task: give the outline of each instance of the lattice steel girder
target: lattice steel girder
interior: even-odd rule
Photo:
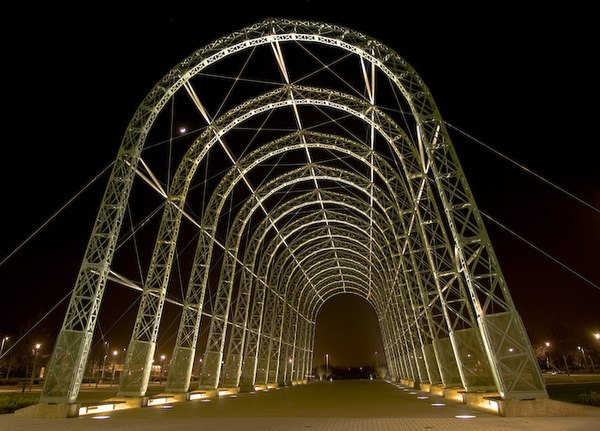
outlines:
[[[345,139],[328,135],[307,132],[293,134],[277,140],[258,149],[242,160],[233,168],[229,172],[219,188],[215,190],[204,216],[204,226],[215,226],[210,220],[216,220],[226,197],[241,178],[255,166],[267,159],[285,151],[289,151],[295,148],[310,146],[333,149],[347,153],[354,151],[363,154],[363,159],[370,150],[361,145]],[[376,158],[386,171],[389,184],[394,184],[394,178],[398,178],[397,174],[381,158]],[[193,334],[197,334],[196,328],[199,324],[181,324],[182,328],[194,328]],[[180,334],[178,338],[187,339],[193,338],[185,334]],[[198,250],[197,255],[204,256],[211,255]],[[199,318],[199,309],[196,314]],[[175,185],[175,189],[181,188]],[[189,363],[187,368],[191,370]],[[174,357],[178,356],[175,352]]]
[[[116,183],[127,178],[132,179],[146,136],[158,114],[179,88],[195,75],[210,65],[232,54],[261,45],[284,41],[314,42],[336,47],[355,54],[374,65],[396,84],[413,113],[429,159],[435,167],[436,184],[441,192],[444,210],[447,214],[454,240],[458,246],[457,254],[464,269],[468,287],[474,302],[487,352],[493,363],[496,381],[504,397],[528,393],[542,397],[546,396],[541,375],[532,354],[526,354],[515,362],[506,360],[498,345],[491,341],[493,333],[510,331],[520,346],[530,350],[529,342],[515,309],[496,261],[481,219],[453,151],[441,118],[426,86],[410,66],[391,49],[366,36],[348,29],[327,24],[282,20],[267,20],[220,39],[188,57],[164,77],[152,90],[137,110],[128,128],[120,151],[131,151],[134,156],[131,160],[132,174],[123,176],[112,175],[106,190],[123,191],[116,199],[124,204],[129,197],[130,181],[121,189]],[[92,237],[80,273],[88,271],[91,264],[103,263],[109,267],[123,214],[121,209],[97,222],[94,232],[102,234]],[[79,390],[83,366],[79,366],[59,383],[52,378],[57,378],[66,344],[56,347],[48,374],[49,378],[42,393],[42,399],[52,393],[66,401],[72,402]],[[480,251],[468,248],[468,244],[482,241],[484,249],[481,253],[491,265],[488,277],[477,278],[480,265],[470,268],[467,263]],[[81,316],[89,329],[93,328],[97,314],[92,308],[85,317],[88,308],[79,303],[74,291],[68,313]],[[101,274],[90,287],[93,298],[100,302],[106,280]],[[92,334],[92,329],[83,336],[78,362],[85,363]],[[512,317],[507,320],[496,318],[491,303],[502,305]],[[75,289],[80,292],[86,282],[80,275]],[[527,368],[527,377],[517,373],[505,371]],[[459,181],[445,182],[446,170],[450,178],[454,175]],[[60,332],[69,330],[66,321]],[[105,199],[100,207],[104,208],[109,199]],[[448,169],[443,164],[450,158]],[[95,258],[100,255],[107,257],[103,260]]]
[[[242,370],[242,361],[246,331],[248,327],[248,320],[251,294],[252,280],[248,274],[255,265],[258,250],[268,231],[281,218],[316,199],[316,191],[311,191],[288,201],[275,209],[271,215],[271,220],[265,219],[254,231],[248,242],[242,263],[248,270],[243,272],[237,298],[228,351],[228,357],[225,367],[229,372],[230,380],[224,384],[238,385]],[[255,334],[262,315],[262,307],[258,315],[253,318]],[[265,287],[269,287],[263,277],[256,277]],[[254,345],[259,341],[256,334],[249,344]],[[298,314],[298,309],[291,307]]]
[[[262,260],[261,269],[259,269],[258,273],[266,273],[266,269],[272,266],[272,260],[275,255],[276,257],[276,248],[282,245],[282,242],[272,241],[271,244],[264,253],[265,256],[270,256],[270,258],[266,260]],[[312,222],[321,223],[321,220],[315,220],[314,215],[307,215],[295,221],[293,225],[288,225],[283,232],[287,232],[282,236],[286,239],[288,230],[292,234],[295,230],[292,226],[297,225],[299,229]],[[293,201],[290,201],[289,211],[285,211],[281,213],[282,216],[294,210],[310,203],[310,196],[308,195],[302,195],[298,200],[299,204],[296,205]],[[251,247],[248,248],[254,252],[259,250],[258,244],[260,243],[253,240],[257,236],[256,233],[250,241]],[[361,222],[359,218],[349,219],[347,215],[343,215],[344,222],[350,221],[354,221],[355,225]],[[266,234],[266,230],[263,230],[261,238]],[[260,233],[262,228],[260,228],[255,231]],[[287,205],[284,205],[280,208],[287,208]],[[267,226],[264,222],[262,226]],[[244,261],[248,262],[247,257]],[[253,267],[254,263],[249,264]],[[253,263],[256,257],[253,257]],[[331,211],[329,215],[333,215]],[[257,256],[255,252],[253,256]],[[336,215],[336,222],[338,218]],[[304,204],[300,202],[305,202]]]
[[[313,351],[315,332],[315,323],[313,322],[302,321],[301,341],[299,345],[301,354],[301,360],[298,379],[305,381],[306,379],[306,375],[310,373],[312,367]]]
[[[319,294],[319,290],[315,290],[315,295],[303,299],[304,295],[308,290],[305,283],[302,282],[304,278],[297,274],[290,265],[286,271],[282,273],[282,275],[277,277],[285,281],[285,284],[293,284],[301,287],[297,292],[295,303],[304,304],[303,307],[308,316],[312,318],[324,301],[322,295]],[[319,244],[314,244],[310,247],[307,247],[298,255],[302,263],[311,268],[314,266],[322,266],[318,259],[323,258],[320,254],[323,247],[319,248]],[[344,255],[344,260],[353,261],[361,266],[368,265],[365,261],[364,256],[360,253],[360,249],[356,248],[351,248],[345,247],[346,252]],[[382,282],[382,290],[374,294],[379,300],[378,306],[382,306],[382,297],[384,288],[389,284]],[[370,299],[366,291],[364,299]],[[312,286],[318,286],[314,282]]]
[[[446,247],[442,247],[438,246],[437,249],[443,249],[441,250],[445,252],[446,252],[446,256],[448,256],[448,247],[446,242]],[[450,289],[445,290],[448,292],[452,292],[454,290]],[[435,224],[430,222],[426,224],[429,225],[433,225]],[[440,289],[438,288],[436,293],[440,293]],[[424,180],[421,180],[422,184],[425,184]],[[431,247],[431,250],[435,250],[436,248]],[[454,268],[453,270],[455,274],[457,272]],[[444,274],[448,272],[447,270],[441,273],[445,273]],[[454,281],[455,280],[459,277],[454,277]],[[435,234],[431,236],[435,238]],[[430,258],[430,262],[434,260]],[[421,188],[421,192],[419,193],[422,193],[422,185]],[[448,261],[448,258],[446,258],[446,261]],[[464,304],[464,300],[463,298],[463,302]],[[465,386],[469,386],[468,384]],[[439,324],[438,327],[439,329]]]
[[[361,219],[348,214],[337,213],[329,210],[329,214],[336,214],[336,222],[341,223],[347,224],[349,226],[356,226],[358,227],[362,224]],[[384,212],[383,210],[380,214],[384,216],[383,221],[387,216],[388,220],[385,222],[381,223],[376,223],[376,226],[380,226],[382,224],[386,224],[393,233],[393,228],[394,224],[389,217],[389,213],[385,211],[386,207],[383,207]],[[299,229],[303,226],[303,223],[307,224],[310,223],[320,223],[321,221],[317,219],[313,216],[307,216],[306,219],[308,221],[301,223],[297,222],[295,223]],[[272,249],[274,250],[269,251],[268,255],[274,256],[277,249]],[[273,243],[278,247],[283,243]],[[385,234],[385,230],[381,229],[382,234]],[[398,236],[393,235],[394,238],[398,238]],[[394,252],[392,248],[390,251]],[[365,231],[364,227],[362,230]],[[339,204],[343,202],[338,202]]]
[[[343,257],[350,262],[357,262],[357,265],[364,266],[362,267],[368,266],[368,260],[361,254],[358,251],[342,246],[338,249]],[[321,252],[328,251],[321,246],[321,250],[316,246],[312,255],[304,256],[303,258],[309,266],[316,261],[318,262],[320,267],[326,266],[330,266],[333,258],[328,259],[320,255]],[[328,279],[335,276],[335,274],[325,275],[326,269],[324,269],[320,274],[320,278],[315,278],[317,281],[313,284],[317,292],[321,298],[325,298],[320,287],[329,280]],[[367,283],[365,287],[364,297],[366,299],[372,296],[376,298],[378,307],[383,305],[379,292],[369,295],[369,287]],[[347,275],[350,280],[359,278],[365,284],[364,273],[362,279],[355,274],[348,273]],[[318,308],[322,302],[311,301],[311,305],[312,305]],[[312,310],[309,307],[309,314]],[[362,262],[361,262],[357,259],[362,259]],[[300,288],[303,289],[302,284]]]
[[[254,99],[230,111],[211,125],[195,143],[188,152],[189,156],[184,157],[183,161],[175,175],[172,189],[178,192],[178,196],[183,196],[187,192],[192,175],[201,158],[206,154],[208,150],[216,141],[220,141],[224,131],[228,130],[232,125],[223,119],[239,121],[246,116],[250,117],[264,111],[265,106],[256,106],[264,101],[265,95]],[[211,218],[214,220],[222,207],[225,199],[223,198],[229,193],[221,189],[217,189],[208,205],[205,213],[203,226],[209,226],[213,228],[208,230],[208,234],[212,237],[214,230],[214,224],[210,223]],[[169,252],[157,253],[155,251],[155,255],[162,255],[164,260],[153,261],[150,268],[155,267],[170,270],[172,262],[172,256]],[[304,88],[295,88],[295,92],[302,92],[308,94],[314,91],[321,94],[329,97],[333,96],[331,92],[323,92],[317,89]],[[230,177],[234,173],[238,173],[238,178],[243,178],[244,174],[244,169],[248,169],[248,166],[240,166],[236,164],[235,168],[230,171]],[[163,224],[170,224],[178,228],[180,222],[180,218],[176,220],[169,218],[167,219],[163,218]],[[220,184],[225,184],[231,190],[235,183],[232,181],[224,181]],[[155,300],[156,296],[154,295],[146,301],[152,304],[157,302],[160,304],[163,302]],[[320,102],[327,106],[335,106],[339,109],[344,109],[344,106],[332,104],[328,101],[325,103]],[[160,319],[160,313],[157,312],[153,327],[157,327],[157,323]],[[256,158],[248,158],[250,163],[259,163],[260,157]],[[162,244],[170,244],[170,251],[174,250],[174,242],[170,241],[166,241]],[[277,90],[265,96],[274,95],[282,96],[282,92]],[[181,328],[194,328],[199,325],[183,325],[182,323]],[[203,256],[210,256],[210,253],[202,253],[199,251],[196,255]],[[280,101],[278,106],[277,104],[270,106],[271,109],[276,107],[285,106],[285,102],[282,106]],[[303,103],[307,101],[294,99],[294,104]],[[208,140],[208,142],[204,147],[198,144],[204,140]],[[267,158],[263,149],[263,153],[257,151],[257,155]],[[177,338],[186,339],[191,337],[180,334]],[[212,372],[213,378],[218,378],[219,372]],[[342,100],[345,96],[340,93],[335,95]],[[300,135],[304,144],[306,145],[306,139],[304,135]],[[169,275],[165,275],[163,286],[165,286]],[[360,100],[353,99],[354,104],[361,104]],[[211,332],[215,332],[217,327],[211,325]],[[215,340],[221,336],[217,333],[211,340]],[[197,296],[197,293],[191,292],[187,296]],[[149,354],[146,358],[146,365],[151,359]],[[349,147],[353,143],[341,142]],[[212,351],[210,345],[206,352]],[[131,370],[127,367],[128,374],[131,374]],[[360,149],[360,146],[354,145],[354,148]],[[337,146],[340,139],[335,139]],[[198,157],[196,159],[192,158],[194,154]],[[249,109],[249,112],[244,112],[244,109]],[[157,305],[156,307],[157,311],[161,305]],[[322,142],[317,145],[325,146]],[[232,120],[232,113],[236,114]],[[281,141],[276,143],[281,146]],[[202,370],[207,370],[206,365]],[[226,308],[221,305],[222,310]],[[176,235],[177,230],[173,229]],[[393,129],[393,127],[388,127],[388,129]],[[220,128],[221,123],[224,127]],[[367,105],[366,109],[370,109]],[[318,136],[322,140],[322,136]],[[201,267],[206,269],[206,266]],[[386,117],[381,114],[380,116]],[[222,352],[218,354],[222,355]]]
[[[289,331],[286,331],[286,333],[289,333]],[[281,362],[281,361],[280,360],[280,362]]]
[[[287,276],[284,278],[290,279],[289,276]],[[270,266],[270,265],[269,264],[269,266]]]
[[[405,376],[403,377],[410,378],[414,378],[414,374],[412,373],[407,373],[403,375]],[[364,295],[361,291],[361,287],[359,287],[356,292],[357,294],[361,294],[361,296],[365,296]],[[406,337],[399,337],[396,339],[406,341]],[[401,320],[402,319],[395,318],[394,321],[397,322]],[[317,309],[319,308],[315,308],[315,311],[319,310]],[[331,289],[329,289],[330,293],[331,295]],[[340,290],[344,290],[342,289],[340,288]]]
[[[315,243],[312,247],[315,251],[312,257],[315,263],[305,262],[310,271],[307,270],[306,274],[308,278],[305,283],[300,282],[294,286],[300,286],[305,287],[306,282],[311,283],[316,288],[323,277],[330,276],[339,276],[339,270],[344,270],[344,274],[354,278],[359,277],[365,282],[364,278],[368,268],[371,261],[362,254],[356,252],[356,249],[345,247],[346,242],[343,237],[337,235],[334,237],[340,239],[339,245],[335,244],[339,255],[337,257],[333,255],[329,257],[323,254],[327,251],[333,251],[333,247],[328,244],[324,244],[320,242]],[[366,300],[372,296],[378,297],[381,302],[381,295],[387,285],[378,270],[372,275],[375,279],[374,284],[380,288],[375,292],[371,292],[367,283]],[[358,255],[360,259],[353,259],[348,256],[348,252],[344,253],[344,251],[351,251]],[[315,238],[315,241],[325,241],[327,237]],[[274,275],[279,278],[284,272],[280,272]],[[334,261],[340,266],[331,266]],[[377,305],[383,307],[383,301]],[[303,257],[303,262],[307,259]],[[287,285],[291,283],[284,283]]]
[[[247,267],[254,268],[259,245],[263,240],[268,230],[273,225],[265,220],[260,227],[256,229],[249,242],[244,260]],[[297,197],[283,204],[274,211],[272,218],[274,222],[289,213],[309,204],[316,198],[313,191]],[[243,339],[243,334],[239,333],[245,330],[245,326],[240,324],[240,319],[238,318],[233,326],[230,344],[228,351],[239,357],[239,355],[235,353],[241,351]],[[352,203],[356,204],[361,202],[353,198],[349,199],[338,193],[322,191],[320,197],[326,201],[333,200],[331,201],[345,199],[344,205],[348,205]],[[313,218],[309,215],[299,219],[295,222],[300,228]],[[272,257],[277,254],[272,250],[265,255]],[[247,302],[238,303],[238,307],[247,307]],[[295,230],[288,225],[285,230]],[[272,242],[272,244],[279,246],[281,242]],[[285,232],[281,234],[284,238],[288,235]],[[253,341],[249,341],[249,345],[253,346]],[[247,284],[242,283],[242,289]],[[237,316],[242,311],[236,311]],[[254,336],[254,342],[259,342]],[[261,280],[267,277],[261,276]],[[258,321],[256,317],[254,321]]]
[[[281,345],[281,340],[283,325],[283,302],[281,301],[275,296],[271,294],[269,296],[273,301],[273,306],[269,307],[270,313],[267,314],[267,326],[270,326],[269,330],[271,337],[267,346],[266,343],[262,345],[267,347],[264,352],[267,359],[267,383],[277,383],[279,370],[279,356]]]
[[[310,228],[310,237],[319,236],[323,223],[318,214],[313,213],[299,218],[293,223],[288,224],[283,230],[285,242],[274,240],[268,245],[263,254],[267,259],[262,259],[258,273],[267,273],[267,270],[280,272],[278,268],[283,267],[293,254],[303,246],[305,233]],[[368,233],[365,229],[369,226],[359,216],[355,216],[348,212],[344,213],[337,211],[328,211],[328,217],[335,218],[331,222],[333,229],[340,232],[340,235],[347,235],[364,240],[369,238]],[[378,234],[370,237],[381,240],[377,242],[377,249],[383,254],[377,258],[379,263],[378,270],[388,274],[393,270],[393,263],[389,256],[397,255],[397,249],[391,246],[380,227],[380,223],[376,222],[374,232]],[[286,255],[281,254],[282,258],[275,260],[279,250],[285,244],[290,248],[292,244],[299,244],[293,247],[294,253]],[[343,209],[353,208],[344,203]],[[296,239],[292,238],[297,234],[303,234]],[[389,279],[389,274],[383,277]],[[386,257],[385,250],[388,254]],[[384,246],[380,246],[383,242]]]
[[[369,150],[365,150],[365,147],[348,140],[333,136],[314,133],[301,133],[287,136],[261,148],[245,158],[233,168],[230,171],[226,178],[216,190],[207,208],[204,219],[203,226],[215,226],[210,220],[216,220],[224,201],[225,196],[229,194],[235,185],[252,167],[284,150],[288,151],[294,148],[299,148],[299,145],[333,149],[354,155],[351,151],[367,154]],[[394,184],[399,175],[383,160],[378,157],[375,158],[385,171],[388,179],[387,184]],[[217,334],[210,339],[215,340],[221,335]],[[295,142],[301,139],[302,145]],[[364,154],[361,159],[366,162]],[[392,196],[398,196],[398,193],[393,193]],[[212,373],[213,376],[218,376],[218,373]],[[211,346],[206,350],[211,352]],[[373,155],[369,159],[373,161]]]
[[[195,53],[166,75],[153,89],[145,99],[136,112],[129,127],[121,149],[134,148],[138,155],[131,165],[135,167],[146,136],[158,114],[175,92],[189,80],[193,75],[214,62],[230,54],[246,48],[252,45],[243,40],[246,36],[242,36],[242,40],[234,38],[224,38],[208,47]],[[111,188],[117,178],[113,176],[107,189]],[[122,219],[122,215],[115,217],[118,226]],[[128,196],[128,190],[121,196],[125,202]],[[269,38],[258,43],[270,43],[273,39]],[[235,48],[226,45],[230,43],[239,43]],[[182,73],[183,69],[187,69],[186,74]],[[209,58],[202,58],[207,54]],[[80,388],[77,384],[76,392]],[[82,358],[83,363],[87,358]],[[51,369],[48,374],[53,374]]]
[[[261,202],[280,189],[299,182],[307,181],[317,178],[325,180],[332,180],[347,184],[366,192],[365,187],[359,185],[365,181],[361,177],[343,170],[314,164],[310,164],[291,171],[275,179],[268,182],[255,192],[254,199],[248,201],[238,213],[236,220],[229,230],[227,250],[223,258],[222,271],[218,286],[213,315],[219,317],[212,320],[207,345],[206,354],[217,355],[220,359],[213,361],[217,369],[210,369],[204,364],[203,369],[202,386],[212,386],[218,383],[221,369],[220,365],[225,339],[225,329],[228,319],[228,311],[231,304],[231,295],[232,277],[236,263],[232,256],[236,255],[241,235],[252,214],[261,206]],[[376,202],[388,200],[384,194],[380,194]],[[385,212],[394,207],[389,204],[382,207]],[[211,374],[210,381],[204,377]]]
[[[436,123],[436,130],[424,126],[422,134],[431,133],[430,140],[437,145],[426,146],[434,176],[455,243],[457,256],[460,260],[477,315],[479,326],[497,387],[502,397],[509,398],[528,396],[547,398],[544,381],[536,361],[523,325],[510,296],[486,231],[455,153],[445,132],[439,134],[441,119],[431,117],[425,125]],[[498,333],[502,334],[501,338],[510,333],[516,347],[511,347],[518,355],[508,357],[502,350],[504,344],[495,342]],[[504,319],[504,315],[510,315],[509,319]],[[453,188],[447,187],[450,181]]]
[[[401,378],[401,368],[398,361],[399,351],[399,347],[396,340],[398,340],[397,331],[402,322],[397,322],[393,317],[391,307],[388,307],[380,320],[382,331],[386,361],[391,378],[391,380],[396,381]],[[389,298],[387,302],[391,302]]]
[[[360,254],[361,260],[352,258],[344,255],[340,256],[338,260],[341,269],[350,277],[364,282],[365,274],[368,274],[369,260],[365,258],[364,254]],[[314,271],[306,271],[311,279],[321,280],[338,275],[336,272],[337,268],[331,268],[326,261],[322,261],[319,259],[315,259],[315,263],[311,264]],[[377,286],[381,286],[377,292],[371,293],[368,285],[367,289],[366,300],[373,296],[379,299],[377,306],[382,308],[383,304],[381,297],[381,293],[387,285],[380,277],[380,274],[376,273],[373,275],[376,279],[374,283]],[[352,250],[353,253],[357,250],[345,248],[343,242],[340,249]],[[319,283],[316,282],[313,284],[318,287]]]
[[[277,324],[280,320],[278,305],[277,296],[273,294],[273,291],[266,292],[265,309],[270,311],[263,316],[261,335],[264,341],[259,344],[257,359],[260,368],[257,373],[257,378],[259,383],[264,384],[275,381],[274,370],[270,370],[270,366],[273,365],[271,359],[271,353],[273,349],[273,345]]]
[[[106,284],[110,263],[114,254],[127,202],[135,175],[135,171],[142,147],[134,145],[133,130],[128,128],[111,173],[90,238],[63,323],[50,361],[40,401],[49,403],[56,402],[74,403],[78,396],[100,306]]]
[[[224,194],[221,194],[217,192],[212,196],[216,196],[220,198],[221,199],[216,199],[218,201],[223,202],[223,198]],[[211,209],[215,208],[215,206],[209,204],[207,214],[211,214]],[[300,90],[305,92],[310,91],[311,91],[311,89],[301,88]],[[236,171],[243,174],[239,167],[237,166],[235,167]],[[216,126],[210,129],[215,132],[216,128]],[[217,376],[217,373],[213,373],[213,376]],[[389,130],[393,129],[393,127],[388,127]],[[212,202],[216,201],[212,198],[211,202]],[[218,333],[215,339],[219,337]],[[235,109],[231,111],[238,111]],[[219,211],[213,211],[213,213],[217,212]],[[223,117],[227,117],[227,113],[226,115]],[[397,194],[393,194],[396,195],[397,197]],[[211,348],[207,349],[210,350],[210,349]],[[256,100],[259,98],[255,99]],[[244,104],[247,105],[249,104]]]
[[[312,214],[299,219],[303,222],[298,224],[292,229],[285,229],[286,234],[292,235],[298,231],[302,231],[302,235],[291,242],[287,241],[289,248],[293,251],[295,255],[306,247],[311,243],[318,240],[325,240],[330,236],[321,232],[325,229],[318,225],[323,223],[317,216]],[[333,212],[329,212],[330,216],[336,217],[331,221],[333,236],[341,240],[348,238],[353,242],[355,247],[365,248],[365,241],[369,238],[366,232],[360,231],[360,227],[350,222],[346,216],[340,221],[337,217],[341,213]],[[289,261],[289,256],[283,255],[275,261],[270,257],[275,255],[268,252],[271,250],[277,250],[280,245],[273,240],[274,247],[270,246],[265,253],[266,259],[261,260],[259,273],[264,273],[269,269],[271,273],[286,274],[285,280],[289,278],[291,274],[281,271],[290,265],[285,262]],[[393,262],[387,258],[383,248],[379,248],[379,242],[376,250],[382,254],[376,255],[369,261],[371,265],[376,264],[376,270],[382,283],[385,279],[385,284],[389,283]],[[282,276],[276,280],[271,277],[269,279],[269,284],[274,285],[280,285]],[[315,277],[310,276],[310,266],[304,272],[306,280],[309,281]],[[308,231],[307,227],[314,227]],[[340,259],[334,256],[333,259]],[[338,222],[341,226],[337,226]]]
[[[267,269],[270,269],[276,279],[280,281],[276,283],[283,283],[287,284],[304,285],[303,289],[300,290],[296,289],[299,295],[296,295],[295,301],[299,306],[302,302],[298,299],[303,292],[307,292],[308,286],[300,281],[305,278],[306,273],[297,276],[298,279],[295,278],[294,273],[297,268],[291,265],[284,263],[290,259],[282,254],[283,261],[272,263],[272,258],[266,258],[262,260],[260,272],[266,272]],[[308,247],[313,237],[312,235],[307,238],[304,236],[299,238],[297,243],[291,243],[290,245],[294,250],[298,249],[298,258],[302,252],[302,261],[304,264],[305,258],[303,257],[312,250]],[[336,224],[338,214],[332,213],[332,219]],[[308,262],[303,266],[306,266],[307,271],[311,269],[310,262]],[[265,253],[265,257],[273,256],[273,253]],[[319,298],[318,292],[313,298]],[[382,274],[382,280],[386,277]],[[271,284],[275,283],[274,279]],[[309,219],[308,215],[305,219]],[[318,303],[321,303],[320,298]]]

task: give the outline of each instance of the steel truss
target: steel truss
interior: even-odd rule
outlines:
[[[316,318],[323,303],[337,294],[356,294],[371,303],[378,317],[391,378],[498,392],[505,398],[547,398],[544,383],[466,179],[434,101],[418,74],[392,49],[358,32],[329,24],[286,20],[266,20],[220,39],[193,53],[168,73],[145,98],[129,124],[111,174],[51,360],[41,401],[75,403],[81,386],[104,293],[134,182],[141,176],[165,200],[119,387],[120,396],[142,396],[146,393],[183,223],[192,223],[199,232],[167,380],[167,391],[184,392],[191,390],[194,364],[203,354],[199,387],[214,388],[304,381],[311,372]],[[213,119],[205,102],[206,93],[194,81],[230,58],[253,53],[262,48],[269,49],[281,81],[268,84],[275,88],[244,99]],[[157,180],[142,158],[154,125],[178,97],[186,100],[206,123],[183,153],[165,185]],[[363,90],[350,92],[324,86],[301,85],[293,79],[287,49],[300,47],[308,53],[316,45],[341,54],[329,62],[317,61],[327,72],[350,57],[358,60]],[[201,167],[210,167],[209,155],[218,149],[229,166],[211,190],[198,217],[188,210],[188,198]],[[256,138],[267,129],[258,127],[240,154],[235,133],[250,125],[284,113],[291,118],[294,130],[284,130],[275,138]],[[377,76],[390,82],[390,93],[406,106],[404,128],[396,112],[378,104]],[[301,154],[305,161],[287,169],[276,161],[289,154]],[[208,314],[209,328],[206,346],[198,346],[201,321]],[[257,181],[255,176],[271,163],[278,172]],[[359,137],[345,122],[361,123],[367,137]],[[210,284],[210,273],[219,270],[218,283]],[[316,114],[329,120],[309,123]],[[246,200],[233,203],[241,189]],[[334,162],[315,157],[327,153]]]

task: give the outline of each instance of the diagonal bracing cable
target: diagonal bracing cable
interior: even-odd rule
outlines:
[[[472,135],[445,121],[444,123],[449,127],[482,146],[496,155],[516,166],[531,175],[548,185],[556,189],[585,206],[593,210],[598,213],[600,213],[600,209],[585,201],[572,193],[533,171],[524,165],[514,160],[480,140]]]

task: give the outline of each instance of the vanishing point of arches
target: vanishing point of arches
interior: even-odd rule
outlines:
[[[194,252],[189,267],[167,384],[168,392],[306,382],[311,373],[316,315],[326,299],[340,293],[354,293],[366,299],[377,313],[391,379],[496,392],[504,398],[547,398],[545,387],[525,330],[513,303],[474,200],[432,96],[415,71],[393,49],[353,30],[323,23],[286,20],[266,20],[222,38],[193,53],[174,68],[151,90],[132,118],[115,161],[48,370],[41,402],[75,403],[84,376],[107,281],[117,273],[112,267],[127,209],[139,183],[144,183],[163,201],[146,272],[138,283],[142,293],[119,386],[121,396],[141,397],[146,394],[163,313],[182,236],[188,225],[196,231]],[[169,137],[169,167],[162,180],[150,163],[165,118],[173,119],[182,112],[203,123],[191,132],[185,146],[173,146],[173,133]],[[217,77],[228,83],[221,95],[204,81]],[[192,380],[193,368],[200,355],[204,362],[197,382]],[[209,327],[205,345],[199,345],[200,325]],[[295,61],[295,56],[306,56],[307,61]]]

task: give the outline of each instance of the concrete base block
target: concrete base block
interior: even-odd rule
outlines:
[[[189,393],[185,392],[187,393],[170,393],[170,397],[171,397],[177,402],[185,401],[189,400]]]
[[[446,388],[443,388],[442,393],[443,391],[443,397],[447,399],[452,399],[458,401],[463,401],[463,396],[464,388],[460,387],[450,387]]]
[[[498,413],[498,402],[496,401],[500,399],[499,393],[495,392],[463,392],[462,395],[463,399],[463,403],[469,406],[479,408],[497,413]]]
[[[434,395],[441,396],[445,395],[444,394],[444,390],[443,385],[432,385],[430,388],[430,393]]]
[[[413,380],[406,379],[402,379],[401,378],[400,383],[410,388],[414,388],[415,386],[415,381]]]
[[[153,396],[148,399],[147,406],[177,402],[185,401],[189,400],[189,393],[162,393]]]
[[[188,393],[187,398],[188,396],[188,400],[193,400],[207,398],[215,398],[217,395],[217,390],[215,389],[197,389],[199,390],[194,390]]]
[[[238,394],[240,392],[240,388],[238,387],[221,387],[216,390],[218,396],[225,396]]]
[[[432,384],[428,383],[421,383],[420,386],[420,390],[427,393],[430,393]]]
[[[239,386],[240,393],[244,393],[253,392],[255,391],[255,386],[251,384],[243,383]]]
[[[68,404],[64,403],[56,404],[48,404],[40,403],[16,410],[13,414],[18,417],[29,418],[67,418],[78,417],[80,404]]]
[[[584,416],[584,406],[576,404],[547,399],[522,400],[514,399],[497,400],[498,406],[498,412],[500,416],[509,417],[527,417],[578,416]]]
[[[105,403],[110,402],[121,405],[120,409],[121,408],[134,408],[147,407],[149,398],[148,396],[124,396],[120,397],[116,397],[110,398],[104,401]]]

